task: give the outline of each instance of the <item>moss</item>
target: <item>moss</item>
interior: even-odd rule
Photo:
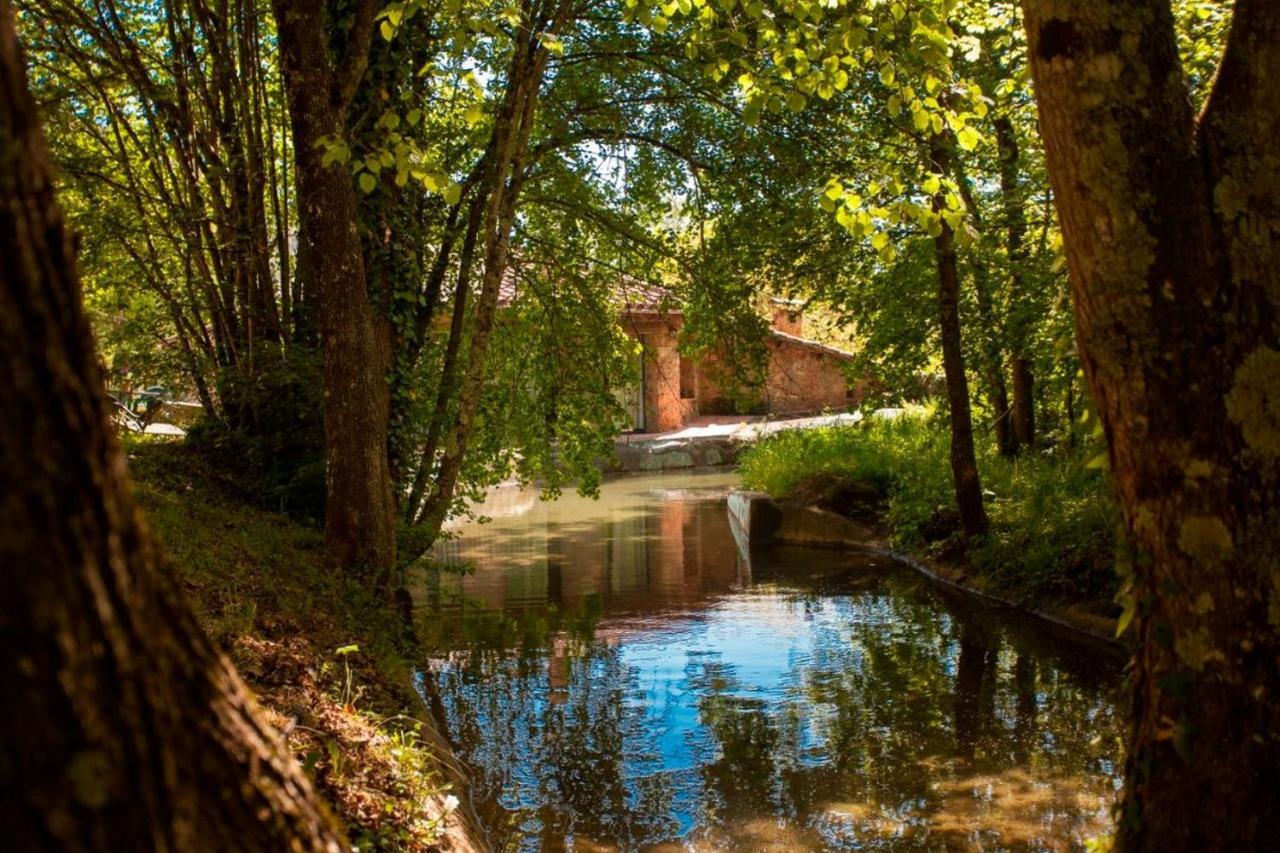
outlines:
[[[1258,454],[1271,460],[1280,459],[1280,352],[1263,345],[1251,352],[1236,370],[1232,387],[1226,398],[1226,406],[1229,418],[1238,425],[1248,446]]]
[[[1202,671],[1209,662],[1225,659],[1223,653],[1213,647],[1209,633],[1206,629],[1200,628],[1195,631],[1178,636],[1174,644],[1175,651],[1179,658],[1189,667],[1197,672]]]
[[[1182,523],[1179,534],[1178,546],[1185,553],[1201,563],[1216,564],[1230,558],[1234,551],[1234,541],[1230,531],[1222,520],[1216,517],[1204,516],[1191,516]]]

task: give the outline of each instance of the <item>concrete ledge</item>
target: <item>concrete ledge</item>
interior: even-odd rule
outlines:
[[[1000,590],[987,589],[958,566],[946,565],[890,548],[880,530],[819,508],[776,501],[766,493],[736,490],[728,495],[728,510],[739,549],[748,555],[751,546],[796,545],[815,547],[851,548],[864,553],[880,555],[912,568],[942,587],[998,607],[1017,611],[1043,621],[1065,636],[1095,644],[1113,654],[1123,652],[1126,645],[1115,639],[1115,619],[1071,608],[1042,607],[1015,600]]]

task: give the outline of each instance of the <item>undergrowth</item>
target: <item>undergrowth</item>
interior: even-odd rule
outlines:
[[[246,504],[234,488],[221,488],[201,455],[179,444],[144,439],[126,441],[137,498],[202,626],[228,654],[266,712],[344,823],[357,850],[431,850],[457,800],[449,792],[416,713],[418,700],[411,690],[410,638],[401,621],[363,587],[336,571],[326,559],[321,533],[286,517]]]
[[[1104,471],[1088,467],[1089,452],[1041,451],[1010,459],[1000,457],[992,447],[980,447],[978,464],[991,526],[990,534],[966,544],[963,556],[974,569],[1006,589],[1037,600],[1070,603],[1110,604],[1117,584],[1114,569],[1117,511]],[[949,459],[949,435],[945,421],[919,414],[889,420],[876,419],[857,425],[780,432],[749,448],[739,460],[745,486],[782,498],[817,475],[831,475],[874,487],[884,498],[882,518],[894,545],[909,549],[954,550],[959,534]]]

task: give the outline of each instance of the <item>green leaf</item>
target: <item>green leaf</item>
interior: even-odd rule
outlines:
[[[358,185],[363,193],[368,194],[374,190],[378,182],[372,173],[364,172],[358,176]]]
[[[971,151],[978,145],[982,138],[980,134],[970,126],[966,126],[957,134],[957,141],[962,150]]]
[[[1121,637],[1131,624],[1136,612],[1136,596],[1131,591],[1121,596],[1123,607],[1122,612],[1117,621],[1115,636],[1117,638]]]
[[[442,195],[447,204],[453,205],[459,203],[461,196],[461,186],[456,183],[450,183],[444,189]]]
[[[350,157],[350,149],[345,143],[338,141],[323,143],[325,149],[322,155],[322,166],[329,166],[336,162],[345,164]]]

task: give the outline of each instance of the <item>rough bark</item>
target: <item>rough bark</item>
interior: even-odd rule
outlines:
[[[1093,3],[1024,0],[1025,20],[1047,157],[1071,274],[1081,359],[1109,441],[1111,470],[1135,552],[1132,583],[1139,645],[1132,670],[1132,717],[1118,845],[1125,850],[1280,850],[1280,330],[1280,162],[1274,150],[1280,123],[1280,5],[1268,0],[1238,0],[1228,44],[1205,112],[1193,116],[1168,0],[1099,0]]]
[[[965,535],[975,536],[986,532],[988,525],[976,462],[968,384],[963,355],[958,301],[959,297],[959,277],[954,235],[951,227],[944,219],[934,244],[939,282],[939,319],[950,423],[950,459],[957,505]],[[930,147],[931,168],[940,176],[948,174],[949,156],[943,141],[937,139]],[[934,200],[934,211],[941,211],[945,204],[940,194]]]
[[[368,290],[357,223],[357,201],[351,177],[343,167],[324,165],[322,140],[343,138],[346,112],[367,58],[373,3],[360,3],[348,38],[347,55],[339,68],[329,61],[326,7],[300,0],[275,0],[273,7],[279,32],[282,70],[289,103],[298,185],[298,205],[308,268],[319,296],[319,328],[324,364],[324,399],[326,486],[325,541],[332,555],[344,566],[370,571],[378,589],[389,589],[396,560],[396,506],[388,456],[390,340],[386,320],[378,316]]]
[[[131,499],[122,453],[112,434],[99,365],[83,309],[70,236],[53,198],[51,174],[18,52],[10,3],[0,0],[0,457],[5,460],[6,487],[0,491],[1,638],[6,651],[0,674],[0,821],[10,850],[340,850],[345,846],[301,770],[259,714],[232,666],[206,638],[181,600]]]

